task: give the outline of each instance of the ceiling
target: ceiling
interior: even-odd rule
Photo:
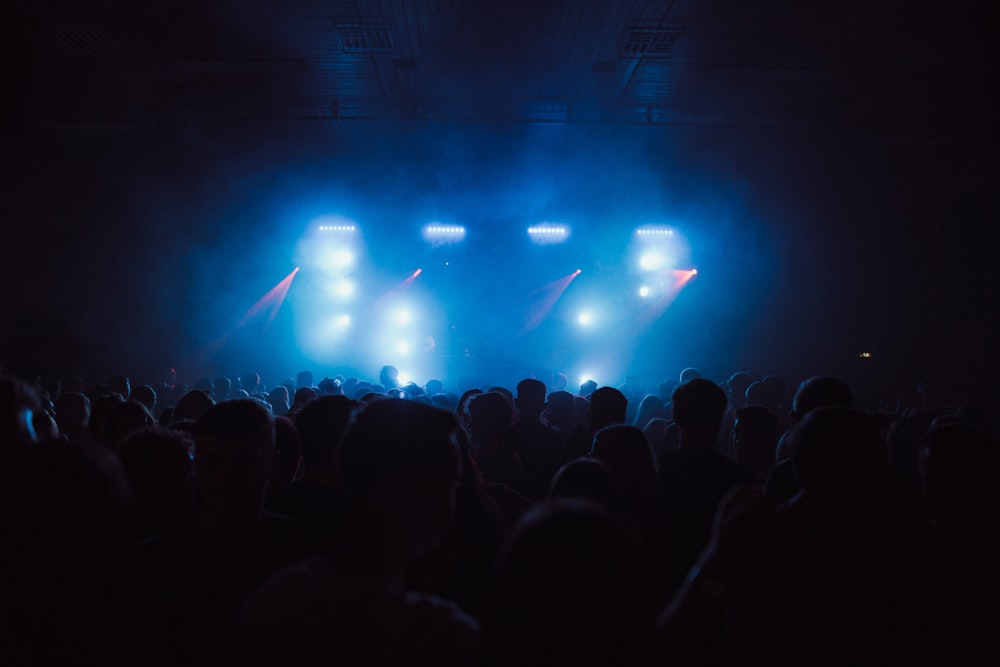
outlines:
[[[189,123],[216,129],[279,122],[309,125],[324,133],[348,132],[354,123],[370,120],[657,125],[732,129],[746,137],[783,131],[834,132],[846,141],[980,149],[993,112],[983,88],[993,75],[993,29],[988,2],[668,0],[340,0],[127,2],[89,1],[36,3],[20,8],[13,45],[27,64],[15,106],[26,129],[41,133],[149,131],[166,124]]]

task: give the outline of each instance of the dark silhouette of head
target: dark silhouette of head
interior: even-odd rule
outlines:
[[[620,503],[620,494],[615,477],[602,461],[593,457],[581,457],[572,460],[562,466],[554,476],[548,495],[549,499],[579,499],[592,501],[609,510],[616,511]]]
[[[151,414],[155,414],[155,410],[157,398],[156,391],[149,385],[144,384],[133,388],[132,394],[132,398],[145,406]]]
[[[345,430],[353,412],[358,404],[345,396],[322,396],[305,406],[296,418],[306,478],[329,478],[336,468],[337,455]]]
[[[122,396],[123,399],[128,400],[131,396],[131,383],[129,377],[120,375],[111,377],[108,382],[109,389],[113,392],[117,393]]]
[[[387,398],[364,406],[356,413],[345,434],[339,453],[339,466],[349,512],[370,522],[380,523],[386,531],[398,531],[403,540],[410,559],[428,554],[443,537],[455,511],[456,493],[462,469],[456,437],[459,427],[453,414],[405,399]]]
[[[595,432],[609,425],[625,423],[628,403],[627,398],[618,389],[611,387],[602,387],[595,390],[590,396],[590,431]]]
[[[518,383],[517,388],[517,392],[516,405],[520,413],[522,420],[528,419],[536,421],[545,409],[546,397],[546,387],[544,383],[536,379],[531,378],[525,379]]]
[[[764,406],[746,406],[737,409],[733,426],[732,438],[737,462],[752,471],[758,471],[769,465],[774,463],[778,435],[777,430],[777,417]]]
[[[681,384],[673,391],[672,398],[673,417],[680,430],[682,447],[712,447],[721,425],[728,401],[723,389],[711,381],[701,378],[697,378]]]
[[[213,398],[218,402],[229,398],[232,390],[232,383],[228,377],[219,375],[213,382],[212,393]]]
[[[399,386],[398,381],[399,372],[394,366],[386,365],[381,368],[379,375],[379,382],[387,389],[397,388]]]
[[[489,391],[472,396],[468,403],[469,427],[469,438],[473,443],[478,444],[499,437],[510,427],[513,415],[510,404],[505,396],[497,392]]]
[[[842,381],[833,377],[811,377],[800,384],[793,398],[792,407],[789,419],[792,424],[798,423],[807,414],[817,408],[828,406],[834,406],[853,407],[854,401],[850,387]]]
[[[196,421],[210,408],[215,405],[215,401],[204,391],[195,389],[185,393],[177,403],[172,416],[172,423],[184,421]]]
[[[810,411],[792,431],[793,449],[792,461],[797,482],[804,493],[825,496],[840,511],[854,518],[861,518],[880,510],[887,483],[887,455],[881,432],[885,420],[881,416],[846,407],[830,406]]]
[[[35,442],[36,438],[33,423],[33,416],[35,412],[41,409],[41,403],[35,391],[28,384],[9,376],[0,376],[0,449],[27,445]]]
[[[638,546],[616,517],[596,504],[578,500],[550,500],[525,515],[515,526],[498,560],[496,575],[486,603],[483,624],[483,650],[485,665],[659,665],[649,581]]]
[[[199,417],[194,428],[196,480],[205,514],[219,521],[238,521],[260,516],[264,495],[275,465],[275,431],[274,420],[267,410],[256,401],[248,399],[235,399],[212,406]]]
[[[313,375],[311,371],[304,370],[297,373],[296,380],[296,388],[309,388],[313,387]]]
[[[697,368],[689,367],[682,370],[679,377],[679,382],[683,384],[684,383],[694,379],[698,379],[703,377],[701,373]]]
[[[575,397],[567,391],[555,391],[549,394],[547,404],[544,413],[545,420],[548,425],[558,429],[561,433],[566,434],[577,425],[577,419]]]
[[[587,380],[580,384],[579,395],[582,396],[587,397],[591,395],[598,387],[597,383],[593,380]]]

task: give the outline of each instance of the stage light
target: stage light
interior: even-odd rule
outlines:
[[[456,243],[464,239],[466,234],[466,227],[459,225],[452,225],[436,223],[431,223],[424,226],[422,232],[423,238],[428,242],[437,245]]]
[[[648,298],[651,293],[651,289],[648,285],[644,285],[639,288],[638,293],[641,298]]]
[[[336,323],[338,328],[343,329],[349,327],[351,323],[351,317],[347,314],[343,314],[337,318]]]
[[[540,245],[561,243],[567,239],[569,235],[569,228],[565,225],[553,223],[543,223],[528,227],[527,231],[529,236],[533,242]]]
[[[355,257],[353,253],[345,249],[332,250],[328,255],[328,263],[330,269],[345,269],[350,267],[355,261]]]
[[[317,229],[323,232],[355,232],[357,228],[352,224],[339,224],[331,225],[325,224],[323,225],[319,225]]]
[[[642,237],[653,237],[674,236],[674,231],[672,228],[660,225],[645,225],[636,229],[635,234]]]
[[[588,326],[592,323],[593,319],[592,314],[588,311],[583,311],[578,314],[577,321],[582,326]]]
[[[579,376],[579,385],[581,386],[586,383],[592,381],[592,375],[588,373],[584,373]]]
[[[354,295],[356,288],[353,282],[347,279],[338,281],[335,287],[336,295],[342,298],[348,298]]]
[[[410,346],[408,342],[404,341],[400,341],[397,345],[397,350],[399,354],[404,356],[408,354],[410,350]]]
[[[666,261],[664,256],[657,252],[647,252],[642,254],[639,261],[640,268],[646,271],[654,271],[664,267]]]

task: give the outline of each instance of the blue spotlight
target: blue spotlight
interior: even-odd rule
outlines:
[[[639,288],[638,293],[641,298],[648,298],[651,294],[651,289],[648,285],[644,285]]]
[[[322,232],[355,232],[357,229],[356,225],[350,224],[337,224],[333,225],[326,224],[322,225],[319,225],[317,229]]]
[[[653,237],[674,236],[674,230],[669,227],[661,225],[645,225],[636,229],[635,234],[641,237]]]
[[[466,233],[466,227],[459,225],[452,225],[437,223],[431,223],[424,226],[422,232],[423,238],[429,243],[436,245],[441,245],[455,243],[462,241],[465,237]]]
[[[407,324],[411,322],[412,318],[412,314],[409,309],[404,308],[399,310],[396,314],[396,318],[398,323],[403,324]]]
[[[337,282],[335,286],[335,291],[336,295],[342,298],[349,298],[354,295],[356,288],[355,284],[351,280],[344,279]]]
[[[344,314],[337,317],[336,324],[337,328],[341,329],[345,329],[350,326],[351,322],[351,318],[349,314]]]
[[[544,223],[528,227],[527,231],[532,241],[538,245],[562,243],[569,237],[569,228],[565,225],[553,223]]]
[[[592,324],[593,320],[593,314],[589,311],[581,311],[578,315],[577,320],[580,326],[586,327]]]
[[[639,261],[639,265],[642,270],[649,271],[655,271],[665,267],[666,263],[666,258],[662,253],[651,251],[641,254]]]
[[[410,350],[410,344],[406,341],[400,341],[397,343],[396,350],[400,355],[405,356],[409,354]]]

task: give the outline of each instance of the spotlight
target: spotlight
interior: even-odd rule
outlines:
[[[355,291],[355,284],[349,280],[341,280],[336,284],[335,289],[337,296],[344,298],[348,298],[354,295]]]
[[[352,224],[337,224],[333,225],[325,224],[318,226],[318,230],[324,232],[352,232],[356,231],[356,226]]]
[[[543,223],[528,227],[527,232],[532,241],[537,244],[554,244],[563,242],[569,237],[569,229],[566,225],[551,223]]]
[[[408,342],[404,341],[400,341],[397,345],[397,350],[399,354],[404,356],[408,354],[410,350],[410,346]]]
[[[591,313],[588,311],[583,311],[579,313],[577,319],[578,323],[582,326],[589,326],[592,322],[593,318]]]
[[[648,298],[651,293],[651,289],[648,285],[644,285],[639,288],[638,293],[641,298]]]
[[[674,229],[660,225],[645,225],[636,229],[635,234],[643,237],[670,236],[674,236]]]
[[[579,376],[579,383],[577,384],[582,385],[592,380],[592,375],[588,373],[584,373]]]
[[[410,310],[405,309],[400,309],[397,313],[397,321],[401,324],[408,324],[412,318]]]
[[[332,268],[339,269],[349,268],[354,262],[355,258],[353,253],[347,250],[341,249],[332,252],[328,258]]]
[[[424,226],[422,232],[423,238],[428,242],[436,245],[456,243],[464,239],[466,232],[466,227],[459,225],[449,225],[437,223],[431,223]]]
[[[661,254],[654,252],[648,252],[641,255],[639,262],[640,268],[646,271],[653,271],[662,268],[665,263],[665,258]]]
[[[343,314],[337,318],[336,322],[338,327],[342,329],[348,327],[351,323],[351,317],[347,314]]]

